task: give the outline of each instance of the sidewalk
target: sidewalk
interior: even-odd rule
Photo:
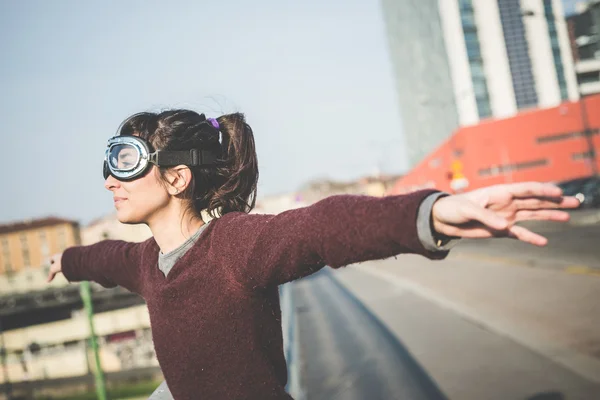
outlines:
[[[486,262],[451,256],[443,262],[432,262],[421,257],[404,255],[393,259],[349,267],[353,272],[357,271],[362,275],[373,275],[394,286],[399,291],[410,292],[460,316],[486,330],[507,338],[547,358],[591,382],[600,383],[600,277],[568,274],[558,271],[508,266],[502,263]],[[361,297],[360,280],[348,286],[367,307],[372,300],[368,295]],[[344,273],[335,276],[344,284]],[[372,310],[377,316],[377,310]]]

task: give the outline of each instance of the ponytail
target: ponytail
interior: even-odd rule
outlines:
[[[210,195],[207,210],[210,216],[215,217],[230,212],[236,211],[248,213],[255,207],[256,195],[259,173],[253,133],[251,128],[246,122],[243,113],[232,113],[217,118],[221,135],[221,160],[216,169],[216,176],[218,183]]]

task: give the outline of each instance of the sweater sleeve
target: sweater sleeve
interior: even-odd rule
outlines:
[[[423,190],[406,195],[392,196],[382,198],[365,196],[347,195],[332,196],[307,207],[288,211],[275,215],[239,215],[229,220],[224,234],[229,242],[230,254],[243,262],[230,262],[241,282],[253,288],[282,284],[312,274],[326,265],[336,268],[364,261],[382,259],[403,253],[419,254],[432,259],[444,259],[448,251],[432,251],[425,249],[417,233],[417,214],[421,202],[435,191]],[[249,242],[249,250],[241,254],[243,246],[235,246],[236,240],[230,240],[241,235],[246,237],[241,239]]]
[[[121,286],[132,292],[140,294],[140,276],[141,250],[143,243],[133,243],[117,240],[107,240],[86,246],[77,246],[66,249],[63,254],[61,261],[63,274],[69,282],[89,280],[95,282],[107,288]]]

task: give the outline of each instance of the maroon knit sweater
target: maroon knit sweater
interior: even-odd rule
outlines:
[[[159,247],[153,238],[141,243],[131,243],[110,240],[87,246],[69,248],[63,253],[62,270],[68,281],[92,280],[106,287],[121,286],[142,296],[147,302],[157,357],[170,390],[176,400],[218,399],[290,399],[284,390],[287,378],[286,363],[284,359],[278,285],[312,274],[326,265],[336,268],[366,260],[381,259],[402,253],[415,253],[437,259],[445,258],[447,252],[430,253],[425,250],[417,237],[416,222],[418,208],[422,200],[434,192],[428,190],[406,195],[381,198],[346,195],[330,197],[308,207],[284,212],[276,216],[231,212],[211,222],[195,244],[174,266],[166,278],[158,267]]]

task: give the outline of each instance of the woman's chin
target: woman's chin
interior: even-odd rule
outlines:
[[[143,222],[141,219],[137,218],[124,210],[117,210],[117,218],[120,223],[127,224],[139,224]]]

